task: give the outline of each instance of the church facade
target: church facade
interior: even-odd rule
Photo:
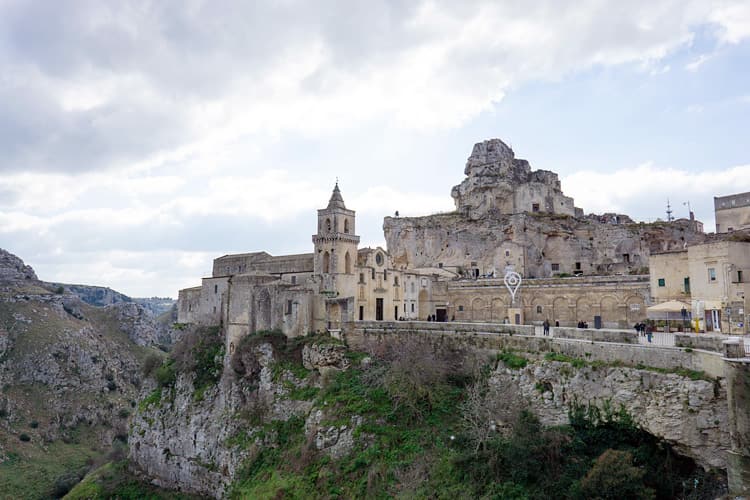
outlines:
[[[312,236],[313,252],[308,254],[273,256],[265,252],[225,255],[214,260],[212,275],[202,279],[201,286],[180,290],[178,297],[178,322],[205,325],[223,325],[226,332],[229,353],[243,336],[255,331],[279,329],[289,336],[299,336],[310,332],[337,329],[345,322],[358,320],[373,321],[426,318],[428,310],[432,311],[431,291],[434,279],[427,271],[395,269],[387,251],[381,248],[358,248],[360,238],[356,234],[356,213],[346,207],[337,182],[326,208],[318,210],[317,232]],[[441,315],[448,309],[443,307]]]

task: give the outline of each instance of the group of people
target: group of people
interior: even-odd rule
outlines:
[[[652,337],[654,329],[652,324],[650,323],[639,322],[634,325],[634,329],[638,335],[646,337],[648,342],[651,343],[652,341]]]
[[[588,323],[584,321],[579,321],[577,325],[578,328],[582,328],[583,329],[588,328]]]

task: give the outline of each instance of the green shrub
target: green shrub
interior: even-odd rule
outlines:
[[[160,367],[156,371],[155,377],[160,387],[168,387],[173,386],[176,380],[177,374],[175,369],[173,359],[169,359],[164,361]]]
[[[39,427],[39,422],[35,420],[32,420],[29,425],[30,425],[31,428],[35,429]]]
[[[527,367],[528,360],[524,357],[516,354],[509,351],[504,351],[497,354],[497,360],[502,361],[504,365],[508,368],[513,369],[521,369]]]
[[[31,439],[29,435],[25,433],[21,433],[19,436],[19,440],[25,442],[29,442]]]
[[[144,377],[149,377],[153,375],[156,370],[160,367],[163,361],[163,358],[157,354],[152,352],[147,355],[144,360],[142,364],[142,373]]]

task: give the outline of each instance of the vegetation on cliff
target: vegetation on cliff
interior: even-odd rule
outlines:
[[[462,371],[455,361],[405,345],[399,350],[372,360],[361,353],[349,353],[355,367],[332,376],[315,400],[316,407],[325,408],[326,419],[320,427],[341,425],[362,419],[355,429],[353,447],[347,456],[336,458],[316,449],[313,436],[306,432],[304,420],[297,418],[275,423],[275,442],[250,458],[234,481],[231,498],[530,498],[711,498],[723,488],[722,477],[706,473],[690,460],[677,456],[666,444],[638,429],[626,413],[607,408],[576,406],[571,409],[571,425],[546,429],[516,401],[505,401],[507,411],[498,412],[507,420],[485,435],[478,446],[471,417],[482,413],[484,401],[471,395],[486,393],[485,380],[490,368]],[[500,356],[502,362],[518,365],[521,359],[507,353]]]

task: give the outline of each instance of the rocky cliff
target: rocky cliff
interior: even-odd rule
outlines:
[[[697,231],[693,222],[685,220],[645,224],[633,223],[628,216],[613,214],[583,216],[581,210],[573,208],[573,200],[562,195],[556,173],[544,171],[532,171],[527,161],[515,159],[512,149],[497,139],[476,144],[465,168],[467,178],[452,190],[457,209],[456,213],[404,218],[386,216],[383,227],[388,250],[398,267],[439,267],[467,275],[502,273],[506,266],[513,266],[526,277],[546,278],[558,274],[602,275],[620,273],[647,273],[650,253],[683,248],[687,245],[705,241],[707,236]]]
[[[215,367],[216,376],[207,387],[200,374],[205,367],[195,366],[185,371],[178,370],[173,380],[150,380],[142,392],[143,399],[130,432],[130,458],[135,471],[161,487],[222,498],[226,495],[244,461],[256,459],[264,450],[279,447],[279,435],[290,422],[306,422],[306,431],[319,450],[329,450],[336,457],[351,449],[353,426],[320,428],[325,414],[324,409],[314,409],[312,399],[321,387],[321,374],[338,371],[348,366],[342,346],[327,344],[302,344],[286,339],[280,334],[261,334],[245,338],[232,355],[225,357],[223,351],[217,351],[207,363]],[[188,334],[183,342],[198,343],[201,336],[216,337],[217,333],[199,329]],[[202,357],[201,348],[189,350],[191,356]]]
[[[724,381],[695,380],[675,373],[660,373],[643,369],[579,363],[575,367],[570,362],[551,361],[534,362],[521,369],[510,369],[501,364],[490,378],[490,387],[499,388],[512,387],[519,392],[544,424],[550,426],[567,424],[572,404],[593,405],[600,409],[608,409],[614,412],[624,409],[643,430],[666,441],[682,454],[693,458],[705,468],[725,468],[729,437],[728,411]]]
[[[26,474],[34,475],[34,487],[24,494],[46,496],[57,474],[63,474],[70,466],[77,472],[87,459],[106,453],[114,443],[125,441],[130,417],[134,410],[141,381],[141,361],[150,354],[157,356],[151,346],[157,331],[135,304],[102,308],[90,306],[74,295],[61,292],[56,286],[38,280],[33,270],[19,258],[0,249],[0,388],[0,463],[8,474],[0,474],[0,489],[16,494]]]

